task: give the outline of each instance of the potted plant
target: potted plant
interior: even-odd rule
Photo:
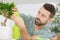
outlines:
[[[12,10],[14,7],[15,6],[14,3],[8,4],[10,3],[2,3],[1,1],[0,6],[0,15],[2,15],[6,17],[4,21],[5,22],[0,23],[4,26],[6,26],[6,24],[7,18],[8,18],[13,14],[13,10]]]
[[[15,5],[14,2],[13,3],[2,3],[2,2],[0,3],[0,15],[3,15],[5,18],[3,22],[1,22],[1,24],[3,26],[9,25],[5,23],[7,22],[7,19],[10,19],[10,17],[12,14],[14,14],[20,18],[21,18],[18,13],[15,10],[12,10],[13,8],[15,8]],[[13,28],[12,28],[13,30],[12,30],[12,37],[13,39],[17,39],[20,38],[20,31],[17,25],[15,24],[13,25]],[[4,30],[5,33],[5,29],[2,28]],[[2,31],[1,29],[0,29]],[[6,28],[7,28],[7,27]],[[8,29],[9,29],[9,28]],[[7,29],[6,29],[7,30]],[[7,35],[7,34],[6,35]]]
[[[54,31],[57,35],[58,40],[60,40],[60,13],[59,15],[60,11],[58,7],[59,7],[60,7],[60,3],[58,3],[57,6],[58,6],[56,9],[57,14],[54,16],[54,20],[52,22],[52,27],[50,28],[53,33]]]

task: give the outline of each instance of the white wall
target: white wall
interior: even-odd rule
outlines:
[[[60,0],[0,0],[0,1],[7,2],[15,2],[16,4],[20,4],[18,3],[23,4],[31,4],[29,3],[33,4],[42,3],[48,2],[49,3],[55,3],[60,1]]]
[[[36,16],[37,11],[38,11],[41,6],[41,4],[19,4],[21,5],[17,5],[18,9],[19,9],[19,13],[23,13],[29,15]]]

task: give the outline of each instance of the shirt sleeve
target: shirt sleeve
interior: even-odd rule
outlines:
[[[31,17],[32,16],[21,13],[19,13],[19,15],[23,18],[24,22],[28,22],[31,18]]]

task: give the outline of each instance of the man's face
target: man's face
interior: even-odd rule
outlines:
[[[45,9],[44,8],[43,6],[38,12],[37,17],[36,15],[35,23],[37,26],[41,26],[47,24],[48,21],[50,21],[50,16],[49,18],[50,12]]]

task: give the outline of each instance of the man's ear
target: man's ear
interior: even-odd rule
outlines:
[[[48,22],[51,22],[52,20],[52,18],[48,18]]]

